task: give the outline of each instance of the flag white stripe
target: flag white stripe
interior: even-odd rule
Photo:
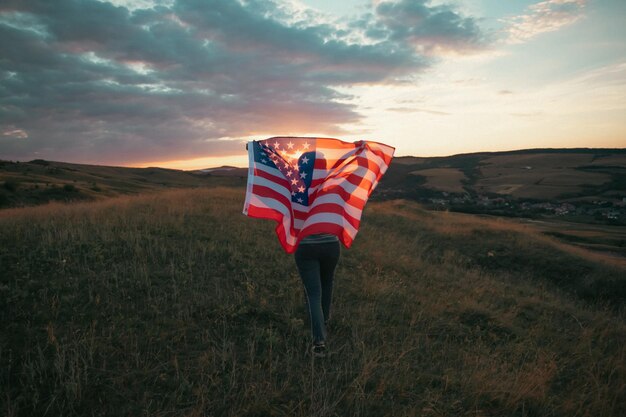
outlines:
[[[252,189],[255,177],[254,172],[254,166],[255,166],[252,147],[247,145],[248,147],[248,160],[249,158],[247,185],[246,190],[246,194],[243,211],[243,214],[248,215],[248,208],[250,203],[250,199],[252,195]]]
[[[354,166],[350,165],[343,168],[338,174],[340,173],[344,174],[345,173],[358,176],[372,182],[376,179],[376,173],[366,167],[362,166]]]
[[[273,190],[279,193],[287,198],[291,201],[291,191],[283,186],[265,178],[257,177],[254,182],[254,185],[264,186]]]
[[[255,168],[258,170],[263,171],[278,178],[285,180],[285,178],[283,174],[276,168],[270,167],[272,166],[265,165],[261,163],[255,163]]]
[[[272,198],[260,196],[257,194],[253,194],[253,197],[251,197],[251,204],[252,204],[258,207],[265,208],[270,208],[277,211],[286,216],[291,217],[291,213],[290,208],[279,202],[279,201]]]

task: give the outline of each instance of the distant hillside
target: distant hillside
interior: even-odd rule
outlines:
[[[179,170],[154,167],[146,168],[133,168],[90,165],[38,160],[27,162],[18,162],[0,161],[0,208],[35,205],[52,201],[98,200],[119,195],[134,194],[154,191],[166,188],[184,188],[223,185],[236,185],[245,181],[238,178],[215,178],[214,176]]]
[[[379,187],[374,199],[408,198],[437,207],[450,210],[516,216],[523,215],[531,217],[538,214],[565,215],[585,221],[590,219],[626,222],[626,149],[535,149],[517,151],[464,154],[445,157],[426,158],[406,157],[395,158]]]
[[[428,158],[403,157],[395,158],[380,186],[390,192],[409,192],[417,190],[457,193],[496,195],[542,200],[555,199],[574,199],[592,196],[613,199],[623,197],[626,190],[626,149],[536,149],[505,152],[477,153]]]
[[[380,200],[399,198],[412,199],[435,207],[458,211],[488,213],[503,215],[532,215],[537,213],[578,215],[585,221],[589,219],[619,221],[626,224],[626,149],[537,149],[500,152],[485,152],[439,157],[396,157],[372,198]],[[248,168],[225,166],[191,171],[157,168],[131,168],[99,166],[35,160],[21,163],[0,161],[0,207],[34,205],[53,200],[91,200],[123,194],[132,194],[165,188],[179,188],[224,185],[244,185]]]
[[[248,168],[235,167],[231,166],[220,166],[222,167],[208,168],[199,170],[189,171],[195,174],[204,175],[209,175],[223,177],[247,177],[248,172]]]

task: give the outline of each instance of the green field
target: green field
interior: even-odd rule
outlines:
[[[337,274],[327,359],[314,359],[308,355],[309,334],[303,292],[292,256],[282,253],[271,223],[242,216],[243,187],[168,191],[88,203],[56,204],[0,211],[0,313],[3,324],[0,336],[0,414],[7,416],[559,416],[626,416],[626,280],[623,267],[608,263],[582,248],[572,247],[512,221],[424,210],[407,201],[369,202],[354,247],[343,251]]]

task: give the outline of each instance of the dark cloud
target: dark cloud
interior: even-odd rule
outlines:
[[[464,18],[446,6],[431,7],[420,1],[383,2],[371,13],[351,23],[349,32],[326,23],[318,23],[309,15],[306,21],[294,19],[287,4],[271,1],[180,0],[166,6],[132,10],[93,0],[30,1],[4,0],[0,6],[0,159],[42,158],[107,163],[124,163],[230,154],[240,151],[241,143],[219,138],[317,131],[340,135],[342,124],[359,122],[360,116],[354,107],[345,103],[335,87],[396,82],[430,65],[433,59],[423,52],[437,47],[462,50],[478,46],[481,35],[473,19]]]

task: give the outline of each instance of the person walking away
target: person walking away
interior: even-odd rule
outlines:
[[[326,353],[327,326],[330,316],[333,288],[334,273],[340,256],[340,246],[338,237],[331,234],[315,234],[307,236],[301,240],[294,254],[296,265],[304,287],[305,292],[313,342],[312,353],[314,357],[324,357]]]

